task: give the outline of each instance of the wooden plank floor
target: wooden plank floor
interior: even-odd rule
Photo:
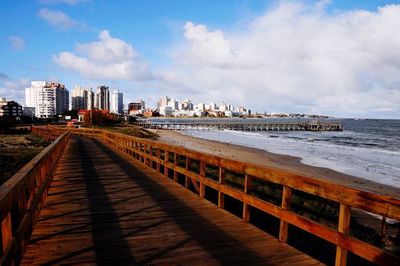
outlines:
[[[24,265],[41,264],[130,264],[219,265],[223,264],[234,265],[317,265],[319,262],[270,236],[252,225],[244,223],[238,218],[205,200],[144,165],[127,160],[126,156],[114,151],[97,141],[85,138],[72,138],[65,151],[56,170],[49,194],[22,261]]]

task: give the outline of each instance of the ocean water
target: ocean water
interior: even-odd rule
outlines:
[[[197,137],[262,149],[270,152],[301,157],[302,163],[314,166],[330,168],[337,171],[399,188],[400,190],[400,120],[366,120],[344,119],[343,121],[344,132],[314,132],[292,131],[265,131],[251,132],[224,130],[186,130],[185,134]]]

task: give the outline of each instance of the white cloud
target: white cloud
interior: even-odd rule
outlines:
[[[15,36],[10,36],[9,39],[11,46],[15,51],[20,51],[25,49],[25,41],[21,37]]]
[[[46,4],[53,4],[62,3],[70,5],[76,5],[80,3],[91,2],[91,0],[40,0],[41,3]]]
[[[38,11],[38,16],[43,19],[53,27],[60,30],[68,30],[72,28],[83,29],[87,29],[88,27],[82,22],[76,21],[69,17],[68,15],[61,11],[52,10],[45,8],[43,8]]]
[[[24,96],[25,88],[30,86],[30,79],[22,78],[21,79],[15,80],[5,80],[7,81],[1,83],[0,86],[0,97],[6,98],[8,100],[14,100],[20,103],[20,104],[24,103]]]
[[[131,45],[120,39],[112,37],[107,30],[104,30],[99,33],[99,40],[90,43],[82,44],[77,44],[75,49],[76,53],[68,52],[67,51],[61,52],[54,56],[54,61],[59,65],[67,69],[78,72],[84,76],[93,79],[133,80],[149,80],[153,78],[151,72],[149,71],[147,63],[140,59],[137,53]]]
[[[202,64],[221,67],[228,66],[234,63],[234,53],[232,49],[231,44],[228,40],[224,38],[223,32],[219,30],[213,31],[209,31],[205,25],[195,25],[191,22],[187,22],[184,27],[185,31],[184,36],[190,43],[190,45],[187,49],[180,53],[181,59],[186,61],[190,64]]]
[[[284,1],[269,9],[262,15],[253,19],[248,25],[238,30],[211,30],[205,25],[188,22],[183,27],[184,43],[177,44],[171,56],[173,61],[169,69],[159,70],[159,74],[165,83],[165,90],[178,91],[177,87],[202,94],[204,99],[228,100],[237,103],[243,103],[255,107],[259,110],[302,112],[321,112],[331,114],[365,114],[372,113],[387,116],[400,115],[400,87],[400,35],[397,31],[400,27],[400,5],[388,5],[373,11],[358,10],[343,12],[329,13],[325,10],[330,1],[322,1],[312,5],[299,2],[288,2]]]

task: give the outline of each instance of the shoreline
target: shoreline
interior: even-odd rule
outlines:
[[[233,144],[199,138],[187,135],[176,131],[162,130],[150,130],[159,135],[158,141],[183,147],[201,152],[207,153],[227,158],[261,165],[265,165],[284,170],[289,170],[298,174],[322,180],[326,180],[344,185],[353,188],[395,198],[400,199],[400,189],[398,188],[342,173],[326,168],[307,165],[301,162],[301,158],[287,155],[282,155],[259,149]]]

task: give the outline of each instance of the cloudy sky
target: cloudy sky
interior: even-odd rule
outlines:
[[[144,1],[70,0],[3,0],[0,9],[0,97],[24,102],[24,88],[33,80],[54,80],[65,84],[69,90],[78,85],[94,88],[103,83],[124,93],[125,104],[142,97],[149,106],[154,106],[157,99],[166,95],[179,99],[190,98],[194,102],[229,102],[237,106],[242,105],[259,112],[285,112],[326,114],[342,117],[385,118],[400,118],[400,1],[333,1],[199,0],[148,0]]]

